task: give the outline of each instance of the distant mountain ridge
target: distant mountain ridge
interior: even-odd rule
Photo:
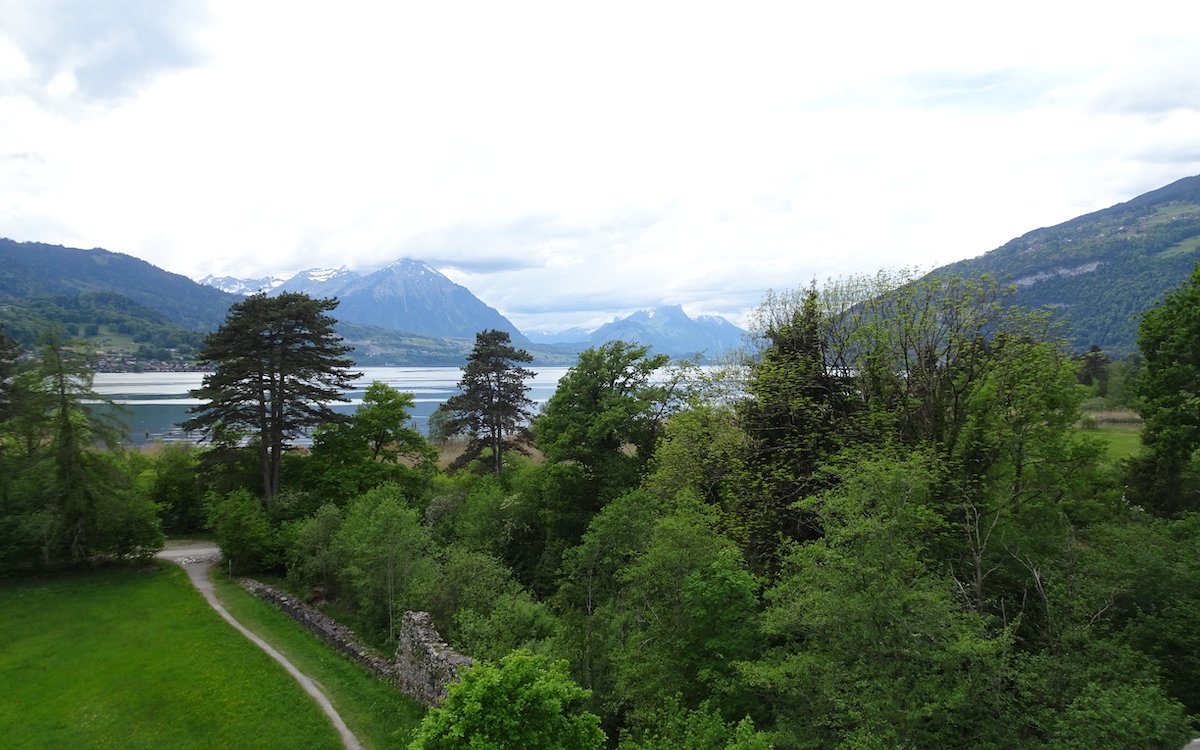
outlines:
[[[577,327],[560,333],[526,335],[501,314],[423,261],[404,257],[373,273],[361,274],[347,268],[305,270],[266,291],[271,295],[293,290],[319,297],[338,297],[337,318],[345,322],[424,335],[473,340],[476,332],[490,328],[508,331],[518,346],[559,345],[581,349],[620,339],[649,346],[656,352],[675,356],[699,356],[715,357],[740,345],[744,332],[723,318],[711,316],[688,317],[680,305],[643,310],[614,320],[593,331]],[[252,294],[253,279],[240,285]]]
[[[1015,303],[1028,309],[1049,308],[1064,325],[1069,346],[1079,353],[1095,345],[1118,357],[1136,352],[1136,330],[1141,314],[1187,278],[1200,258],[1200,176],[1192,176],[1105,209],[1083,215],[1054,226],[1033,230],[986,254],[937,268],[931,274],[977,277],[988,273],[1002,283],[1016,285]]]
[[[587,339],[587,346],[597,346],[611,340],[623,340],[649,346],[653,351],[676,357],[695,357],[712,359],[741,346],[746,332],[719,316],[699,316],[693,319],[686,314],[680,304],[638,311],[624,318],[612,321],[595,330]]]
[[[302,271],[289,278],[281,279],[268,293],[298,292],[317,297],[337,297],[345,287],[361,278],[360,274],[343,266],[335,269],[323,268],[313,268]]]
[[[168,272],[135,257],[98,248],[85,250],[34,242],[20,242],[0,237],[0,300],[24,300],[36,297],[72,296],[92,292],[105,292],[119,295],[161,314],[171,322],[190,330],[205,331],[215,329],[224,320],[229,306],[239,298],[208,286],[202,286],[184,276]]]
[[[472,340],[480,330],[495,329],[508,332],[517,346],[527,346],[530,342],[506,317],[480,300],[466,288],[454,282],[425,262],[404,257],[383,268],[345,283],[339,278],[331,280],[340,287],[331,295],[339,297],[338,317],[345,321],[431,335]]]
[[[251,279],[241,279],[230,276],[220,276],[208,275],[199,280],[199,284],[216,288],[229,294],[245,296],[270,291],[286,280],[282,277],[270,276]]]
[[[298,273],[267,291],[269,295],[291,292],[300,292],[316,297],[335,297],[340,301],[335,316],[341,321],[428,336],[473,340],[477,332],[488,329],[505,330],[518,345],[529,345],[529,341],[507,318],[480,300],[468,290],[424,262],[409,258],[402,258],[371,273],[361,274],[345,267],[334,269],[313,268]]]

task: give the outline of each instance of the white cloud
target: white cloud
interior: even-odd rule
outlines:
[[[732,5],[612,3],[582,8],[560,3],[397,4],[215,3],[210,6],[118,6],[93,34],[75,21],[38,32],[71,5],[0,2],[22,19],[0,45],[0,144],[24,159],[0,159],[0,235],[130,252],[179,273],[257,275],[316,266],[374,266],[405,254],[430,260],[523,326],[563,327],[662,302],[737,317],[767,290],[884,266],[934,265],[984,252],[1025,231],[1114,203],[1200,170],[1200,52],[1193,33],[1200,11],[1164,2],[1117,14],[1099,4],[1018,2],[986,9],[961,3],[747,4]],[[135,34],[116,33],[129,13]],[[50,40],[67,51],[48,54]]]

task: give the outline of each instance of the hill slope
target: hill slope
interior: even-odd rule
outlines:
[[[1112,355],[1123,356],[1136,351],[1136,326],[1142,313],[1188,277],[1200,256],[1200,175],[1183,179],[1110,208],[1087,214],[1055,226],[1034,230],[984,255],[935,269],[934,274],[991,275],[1003,283],[1017,285],[1016,304],[1030,308],[1050,307],[1065,325],[1069,345],[1079,353],[1096,344]]]
[[[187,329],[204,331],[214,329],[223,321],[230,305],[239,298],[211,287],[199,285],[186,277],[168,272],[135,257],[98,248],[85,250],[32,242],[21,242],[0,238],[0,301],[15,302],[37,297],[72,297],[81,293],[104,292],[119,295],[161,314],[169,321]]]

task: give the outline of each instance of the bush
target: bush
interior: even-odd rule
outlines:
[[[451,684],[444,705],[427,713],[410,746],[410,750],[455,750],[465,747],[499,750],[598,750],[605,746],[606,738],[597,716],[581,709],[582,702],[591,694],[569,679],[566,661],[550,662],[524,651],[516,651],[497,664],[481,662],[463,672],[461,681]]]
[[[279,535],[270,524],[259,500],[247,490],[239,489],[222,496],[209,496],[208,521],[232,573],[238,574],[273,569],[280,562]]]

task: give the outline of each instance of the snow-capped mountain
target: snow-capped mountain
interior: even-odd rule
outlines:
[[[486,329],[497,329],[509,332],[515,345],[527,345],[528,341],[510,321],[493,308],[485,304],[464,287],[455,283],[434,268],[419,260],[403,258],[375,272],[359,277],[336,292],[341,302],[335,314],[340,320],[430,335],[473,340],[476,333]]]
[[[554,332],[542,330],[529,331],[526,334],[530,341],[539,344],[574,344],[587,342],[593,329],[574,327],[562,331]]]
[[[333,315],[339,320],[424,335],[472,340],[477,332],[492,328],[509,332],[515,345],[526,346],[532,343],[595,346],[618,339],[650,346],[654,352],[677,356],[702,356],[712,359],[740,345],[745,332],[723,318],[709,315],[690,318],[679,305],[643,310],[604,325],[593,331],[577,328],[555,333],[538,333],[526,338],[508,319],[431,266],[419,260],[404,257],[372,273],[361,274],[345,267],[308,269],[280,282],[276,276],[263,279],[242,279],[208,276],[200,282],[232,293],[251,294],[265,289],[269,295],[298,291],[319,298],[337,297],[339,305]]]
[[[528,345],[528,341],[513,324],[497,311],[484,303],[467,290],[422,261],[404,258],[372,273],[361,274],[345,267],[307,269],[264,290],[272,295],[288,292],[301,292],[317,298],[336,297],[340,303],[333,316],[342,321],[382,327],[416,334],[473,340],[477,332],[491,328],[508,331],[517,345]],[[262,280],[207,276],[199,283],[246,295],[263,290]]]
[[[227,293],[247,296],[261,292],[269,292],[285,282],[286,277],[270,276],[255,278],[242,279],[230,276],[215,276],[210,274],[201,279],[196,283],[215,288]]]
[[[711,359],[735,348],[742,343],[745,332],[722,317],[706,315],[690,318],[679,305],[641,310],[621,319],[617,319],[598,328],[586,340],[588,346],[597,346],[612,340],[622,340],[647,345],[656,353],[663,353],[673,356],[701,356]]]
[[[272,293],[277,294],[285,292],[301,292],[314,297],[336,297],[348,285],[361,278],[360,274],[349,269],[345,265],[335,269],[323,268],[314,268],[301,271],[276,287]]]

